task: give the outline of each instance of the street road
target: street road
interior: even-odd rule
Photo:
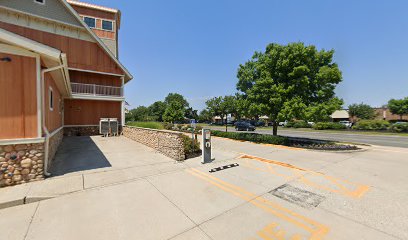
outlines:
[[[360,143],[374,145],[384,146],[401,147],[408,148],[408,136],[390,135],[375,135],[350,133],[332,132],[334,133],[323,131],[303,131],[299,130],[279,129],[278,134],[283,136],[294,137],[309,138],[314,139],[329,140],[347,142]],[[266,129],[258,129],[254,132],[265,134],[272,134],[272,128]],[[225,127],[211,126],[210,128],[217,130],[225,130]],[[228,131],[235,131],[232,127],[228,127]]]

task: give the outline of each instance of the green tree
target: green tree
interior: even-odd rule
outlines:
[[[188,119],[198,119],[198,115],[197,111],[199,110],[195,110],[191,107],[190,107],[186,109],[185,116]]]
[[[164,101],[166,105],[168,105],[172,102],[177,102],[185,109],[187,109],[189,106],[189,104],[187,100],[181,94],[175,93],[169,93],[166,97]]]
[[[400,116],[400,120],[402,120],[403,116],[404,115],[408,115],[408,97],[406,97],[402,99],[393,99],[389,100],[388,105],[389,110],[390,108],[391,113],[395,114]]]
[[[207,110],[208,110],[212,117],[218,116],[222,117],[221,118],[223,124],[224,114],[222,108],[222,97],[215,97],[206,101]]]
[[[177,122],[184,121],[185,111],[185,109],[179,101],[171,101],[167,106],[165,111],[163,115],[163,121],[168,122],[174,123]]]
[[[336,97],[333,98],[329,100],[329,101],[312,105],[307,107],[305,113],[305,120],[315,122],[325,122],[330,120],[332,114],[337,110],[341,109],[342,105],[344,104],[343,100],[340,99]]]
[[[210,112],[206,109],[202,109],[204,110],[200,111],[198,118],[200,122],[210,122],[212,120],[212,116]]]
[[[147,107],[144,106],[140,106],[134,109],[130,110],[129,115],[130,115],[129,119],[133,119],[130,121],[148,121],[152,119],[149,116],[149,111]]]
[[[265,52],[255,52],[252,59],[239,67],[237,76],[239,80],[236,88],[246,94],[250,103],[250,110],[254,111],[267,116],[273,121],[273,134],[277,136],[277,127],[279,121],[295,118],[302,119],[306,114],[306,110],[318,104],[330,101],[336,96],[334,92],[336,85],[342,81],[342,75],[336,63],[333,62],[333,58],[334,50],[327,51],[323,50],[318,51],[315,46],[306,46],[302,43],[291,43],[287,45],[281,45],[273,43],[267,46]]]
[[[156,101],[148,107],[149,113],[155,121],[163,122],[163,118],[162,117],[166,109],[166,105],[164,102],[160,101]]]
[[[353,118],[363,119],[367,119],[368,120],[373,119],[376,117],[376,113],[374,109],[369,105],[367,104],[362,103],[358,104],[353,104],[349,105],[349,115]]]

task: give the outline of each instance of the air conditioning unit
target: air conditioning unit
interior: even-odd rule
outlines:
[[[109,118],[102,118],[100,119],[99,130],[100,134],[101,134],[106,137],[107,136],[110,134],[110,123]]]
[[[119,134],[119,124],[117,118],[110,118],[109,120],[111,132],[112,137],[113,136],[118,136]]]

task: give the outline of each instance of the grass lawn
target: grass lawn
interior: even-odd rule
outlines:
[[[125,125],[139,127],[143,128],[158,129],[164,129],[164,127],[162,123],[158,122],[129,122]]]

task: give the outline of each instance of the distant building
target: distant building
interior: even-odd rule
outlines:
[[[334,122],[345,121],[349,121],[350,119],[349,113],[348,110],[342,109],[344,110],[337,110],[330,116],[332,121]]]
[[[375,119],[381,120],[385,120],[393,122],[400,121],[408,121],[408,116],[406,115],[403,116],[401,120],[401,118],[399,115],[393,114],[392,114],[388,108],[374,108],[374,109],[376,113],[377,114]]]

